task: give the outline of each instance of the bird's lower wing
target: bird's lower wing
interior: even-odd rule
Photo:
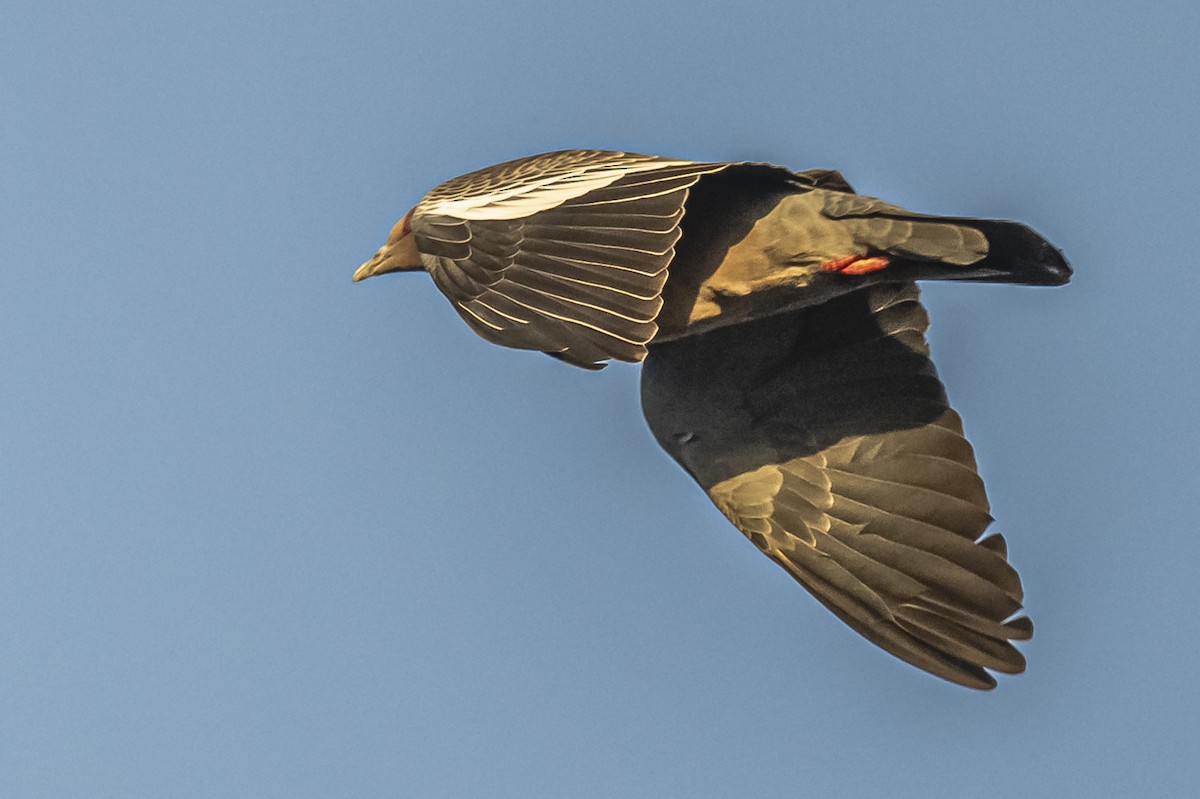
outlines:
[[[913,429],[848,437],[816,453],[759,468],[728,479],[707,489],[714,503],[759,548],[788,571],[825,606],[869,640],[910,663],[949,680],[979,689],[996,685],[986,668],[1010,674],[1022,672],[1026,661],[1009,640],[1030,638],[1033,628],[1027,617],[1007,620],[1021,609],[1022,591],[1019,577],[1007,562],[1004,538],[996,534],[977,542],[990,521],[984,491],[957,414],[949,408],[933,422]]]
[[[949,408],[923,339],[928,322],[914,283],[876,285],[816,306],[651,347],[643,378],[643,405],[656,438],[694,476],[717,506],[749,539],[855,630],[896,656],[945,679],[980,689],[996,685],[988,670],[1017,674],[1024,669],[1024,658],[1011,642],[1032,636],[1030,620],[1012,617],[1021,609],[1022,588],[1001,536],[982,537],[991,520],[983,484],[957,414]]]

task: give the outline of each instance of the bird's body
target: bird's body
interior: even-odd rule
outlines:
[[[1000,536],[980,539],[991,518],[970,446],[936,376],[923,335],[928,321],[912,280],[930,278],[1058,285],[1071,274],[1060,254],[1032,230],[1016,223],[925,216],[855,193],[838,173],[824,170],[796,173],[763,164],[712,164],[602,151],[567,151],[526,158],[463,176],[436,188],[398,223],[386,245],[354,277],[425,268],[471,328],[496,344],[540,350],[582,367],[597,368],[608,358],[644,362],[642,392],[644,413],[658,442],[691,474],[730,521],[849,625],[893,654],[946,679],[984,689],[996,683],[986,669],[1019,673],[1025,662],[1010,641],[1031,635],[1029,620],[1019,616],[1022,589]]]

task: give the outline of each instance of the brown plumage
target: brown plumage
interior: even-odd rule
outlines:
[[[355,280],[391,271],[426,269],[466,322],[484,338],[506,346],[540,350],[576,365],[598,369],[607,358],[644,362],[641,401],[655,438],[696,480],[731,523],[847,624],[894,655],[943,678],[980,689],[996,685],[990,671],[1020,673],[1025,661],[1011,641],[1029,638],[1033,626],[1020,612],[1023,592],[1001,536],[982,537],[992,518],[970,446],[936,376],[924,336],[928,323],[914,279],[958,279],[1055,285],[1068,281],[1071,270],[1056,249],[1018,223],[925,216],[855,193],[839,174],[825,169],[799,173],[761,164],[700,163],[605,151],[566,151],[521,159],[457,178],[433,190],[398,223],[386,245],[355,273]]]

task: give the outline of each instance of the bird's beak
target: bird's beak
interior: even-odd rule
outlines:
[[[355,282],[377,275],[399,271],[410,271],[422,269],[423,265],[411,230],[412,209],[393,227],[385,245],[379,249],[373,258],[359,266],[352,277]]]

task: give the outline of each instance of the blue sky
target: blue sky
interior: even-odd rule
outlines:
[[[9,2],[0,36],[0,796],[18,797],[1045,796],[1184,795],[1200,780],[1196,536],[1200,317],[1195,235],[1200,11],[1194,3],[638,3],[553,3],[106,4]],[[610,147],[694,158],[840,168],[858,189],[921,211],[1022,219],[1062,247],[1078,271],[1067,289],[927,285],[935,359],[972,440],[1036,626],[1027,673],[981,695],[932,679],[876,650],[823,610],[732,528],[652,440],[639,413],[636,366],[616,365],[596,375],[475,338],[423,275],[349,282],[397,218],[437,182],[492,162],[561,147]]]

